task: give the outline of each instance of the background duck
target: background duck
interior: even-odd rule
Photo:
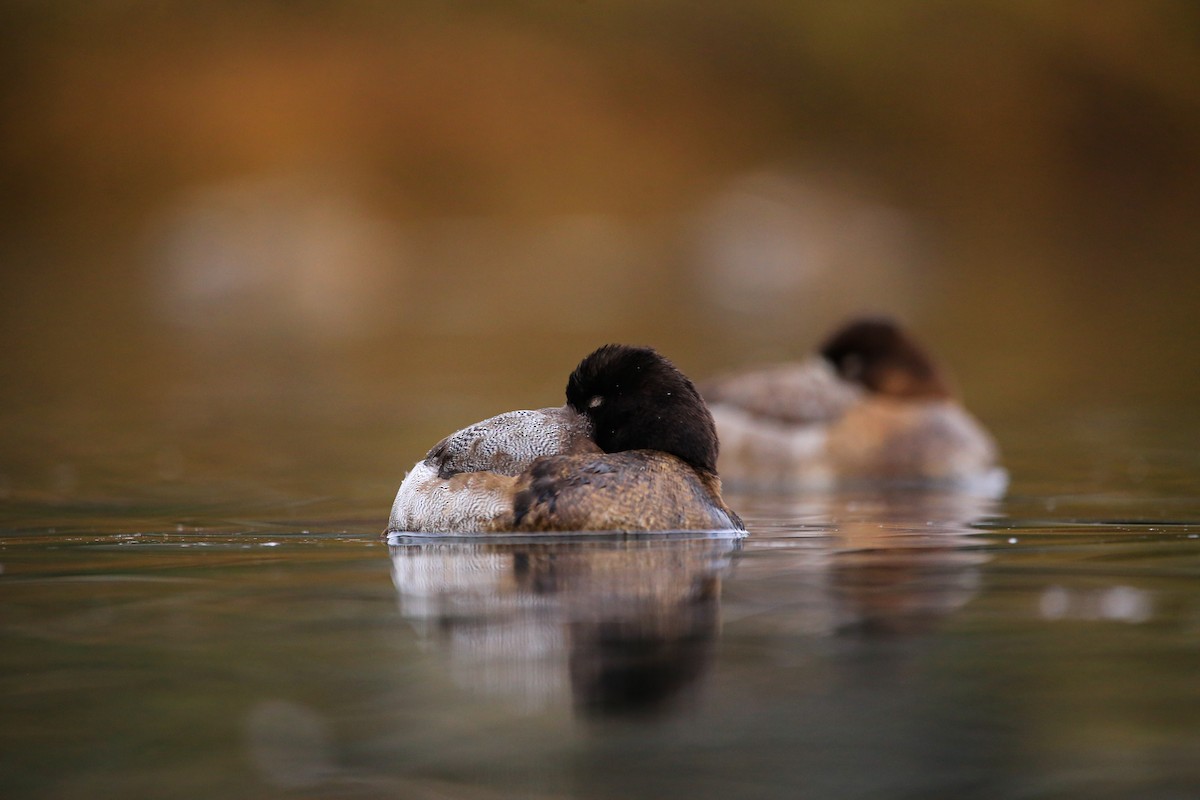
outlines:
[[[878,483],[967,488],[987,494],[1001,494],[1007,482],[994,441],[978,421],[958,403],[941,369],[918,343],[894,321],[886,318],[862,318],[849,322],[832,333],[813,356],[801,362],[757,368],[720,377],[701,385],[716,423],[722,448],[719,466],[728,483],[754,488],[828,488],[846,484]]]
[[[605,345],[583,359],[568,380],[564,407],[505,413],[454,433],[434,446],[403,480],[393,505],[387,531],[461,532],[631,530],[742,530],[741,519],[724,504],[716,468],[718,445],[713,418],[692,382],[655,350],[622,345]]]

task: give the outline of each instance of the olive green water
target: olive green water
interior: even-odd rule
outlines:
[[[273,453],[283,466],[242,481],[223,463],[224,484],[191,463],[198,487],[161,477],[183,469],[147,445],[146,451],[53,465],[45,447],[27,454],[30,472],[46,467],[46,490],[10,487],[0,541],[0,770],[6,797],[467,797],[733,797],[1188,798],[1200,783],[1200,496],[1196,492],[1198,419],[1183,412],[1113,409],[999,421],[1014,482],[1004,500],[914,494],[731,496],[751,530],[746,539],[661,536],[471,540],[380,539],[398,463],[389,477],[347,470],[379,424],[341,425],[317,452],[292,442]],[[234,432],[212,446],[261,464]],[[123,482],[120,470],[159,476],[139,486]],[[88,501],[70,499],[71,480],[92,488]]]

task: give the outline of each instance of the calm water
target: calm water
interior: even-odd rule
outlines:
[[[1200,786],[1200,421],[1181,412],[1107,409],[996,422],[1014,480],[1006,499],[876,494],[729,497],[752,529],[747,539],[680,536],[497,539],[380,539],[392,492],[411,457],[379,452],[379,427],[350,426],[308,443],[298,436],[263,457],[258,439],[214,442],[210,459],[197,436],[179,452],[154,448],[158,433],[119,429],[87,446],[12,438],[0,547],[0,784],[8,798],[144,797],[692,798],[1195,798]]]

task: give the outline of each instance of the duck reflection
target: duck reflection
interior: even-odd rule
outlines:
[[[427,643],[444,653],[455,682],[534,710],[565,701],[586,717],[656,715],[685,704],[709,667],[720,618],[721,579],[741,541],[737,536],[673,535],[652,534],[642,537],[531,537],[509,540],[432,540],[394,534],[388,541],[402,611]]]
[[[738,608],[738,613],[763,614],[793,632],[874,638],[915,635],[928,632],[978,593],[981,567],[989,558],[972,526],[996,511],[996,500],[964,493],[898,491],[733,497],[753,532],[737,565],[738,597],[750,601],[752,608]],[[782,605],[792,609],[786,619],[774,613]]]

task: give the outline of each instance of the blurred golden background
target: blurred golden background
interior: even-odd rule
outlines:
[[[1200,6],[1184,0],[1074,2],[894,0],[886,3],[472,2],[73,2],[0,4],[0,204],[1,491],[106,496],[144,475],[186,482],[198,474],[292,474],[300,465],[379,479],[361,491],[374,497],[446,431],[502,410],[558,403],[566,374],[583,354],[606,340],[655,344],[696,379],[731,366],[804,355],[829,326],[858,311],[888,311],[908,322],[952,370],[969,403],[1005,442],[1004,420],[1050,408],[1192,408],[1200,397],[1200,224]]]

